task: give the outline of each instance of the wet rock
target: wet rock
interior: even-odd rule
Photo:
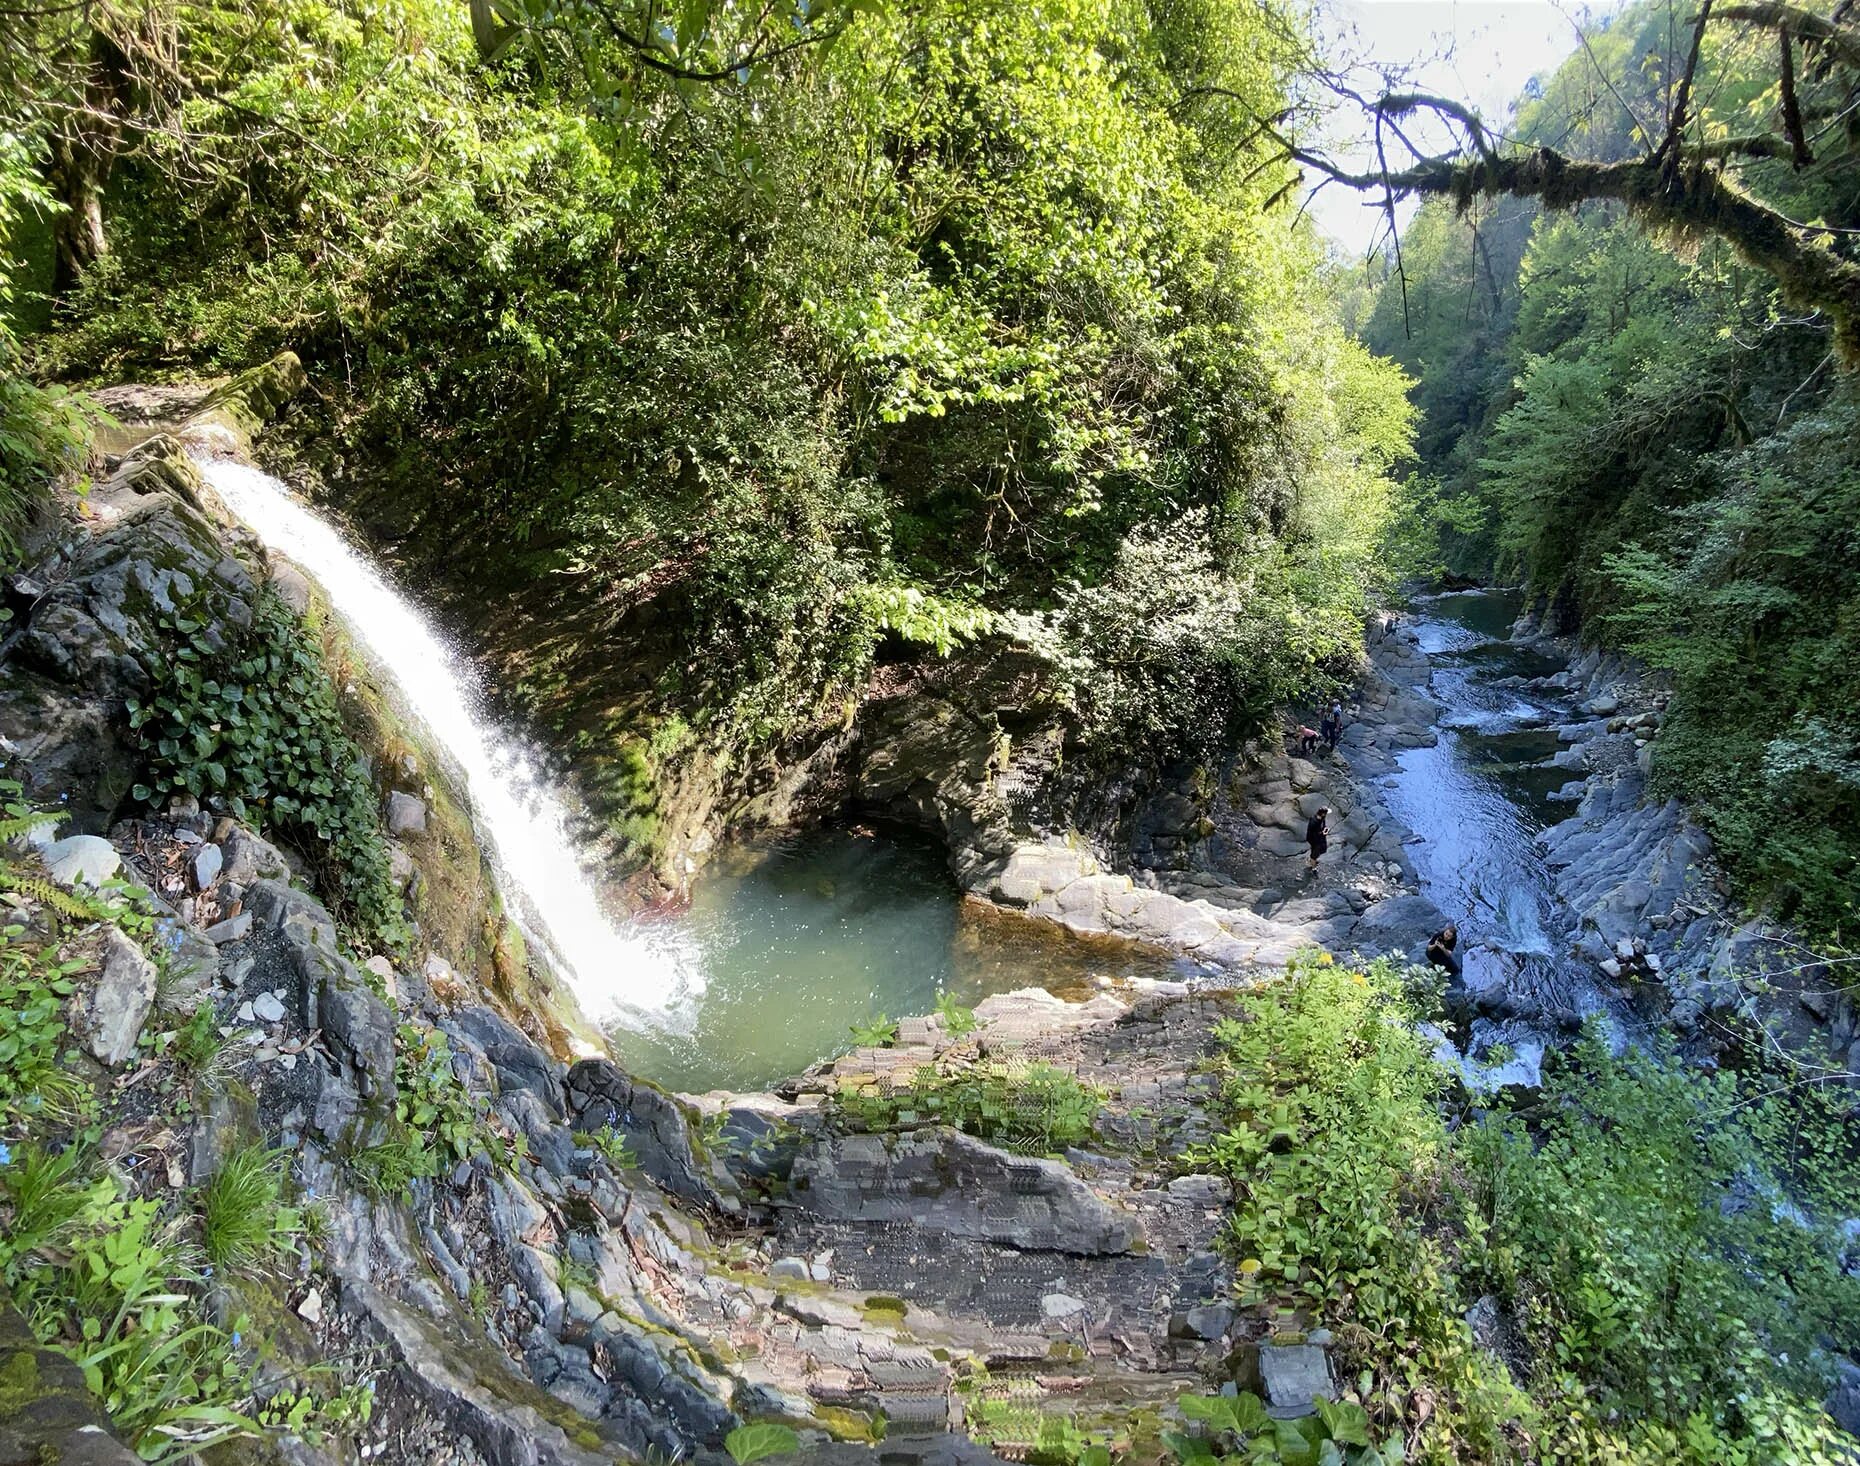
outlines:
[[[791,1199],[799,1209],[827,1221],[909,1223],[923,1229],[1023,1248],[1087,1255],[1126,1252],[1140,1235],[1135,1218],[1104,1201],[1061,1162],[1015,1156],[945,1126],[894,1135],[850,1135],[817,1142],[799,1152],[791,1176]]]
[[[67,888],[81,884],[97,888],[116,875],[121,867],[121,856],[107,840],[95,835],[76,835],[51,842],[43,847],[41,854],[51,878]]]
[[[101,971],[94,986],[79,999],[77,1030],[87,1050],[102,1063],[114,1067],[130,1058],[154,1004],[157,970],[143,952],[115,926],[105,926],[101,958]]]
[[[36,807],[60,809],[75,833],[98,834],[107,830],[114,811],[128,797],[136,777],[137,760],[122,741],[119,714],[105,698],[90,696],[10,662],[0,664],[0,735],[8,750],[8,774],[22,783],[22,799]]]
[[[556,1120],[565,1114],[563,1089],[553,1060],[511,1023],[489,1008],[476,1005],[460,1009],[448,1017],[443,1026],[449,1035],[481,1053],[493,1071],[500,1091],[527,1090],[535,1094]]]
[[[386,812],[386,825],[389,834],[396,838],[411,835],[423,835],[427,832],[428,808],[422,800],[401,791],[393,791],[388,796]]]

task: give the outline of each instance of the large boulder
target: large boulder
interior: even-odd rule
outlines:
[[[792,1200],[802,1211],[829,1222],[912,1224],[927,1230],[1029,1250],[1099,1255],[1127,1252],[1140,1236],[1136,1218],[1103,1200],[1062,1162],[1013,1155],[946,1126],[891,1135],[867,1134],[840,1136],[818,1142],[796,1157],[790,1179]]]
[[[607,1127],[625,1138],[642,1171],[674,1195],[711,1204],[717,1200],[716,1190],[700,1169],[686,1113],[678,1103],[655,1087],[635,1079],[605,1059],[586,1059],[571,1066],[565,1079],[569,1116],[576,1130],[594,1133]]]

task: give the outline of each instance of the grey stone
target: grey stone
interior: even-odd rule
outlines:
[[[41,853],[51,879],[67,887],[84,884],[97,888],[116,875],[121,866],[121,857],[108,840],[92,835],[75,835],[46,844]]]
[[[777,1259],[770,1265],[769,1275],[772,1279],[781,1280],[806,1281],[810,1279],[810,1266],[805,1258],[789,1256]]]
[[[608,1060],[588,1058],[570,1067],[565,1080],[565,1098],[575,1129],[592,1133],[609,1126],[626,1140],[642,1171],[665,1189],[686,1199],[715,1205],[720,1196],[714,1183],[699,1170],[691,1142],[690,1125],[683,1108],[673,1099],[647,1084],[638,1083]]]
[[[254,1018],[261,1022],[269,1024],[281,1022],[285,1015],[285,1007],[277,995],[271,992],[262,992],[254,998],[251,1005]]]
[[[1087,1305],[1078,1298],[1062,1293],[1051,1293],[1043,1296],[1041,1302],[1043,1316],[1050,1321],[1062,1321],[1075,1318],[1085,1311]]]
[[[202,891],[208,889],[221,874],[224,864],[224,856],[219,844],[205,843],[198,848],[192,861],[196,889]]]
[[[401,791],[392,791],[388,796],[386,814],[386,824],[389,834],[397,838],[409,835],[424,835],[427,829],[428,809],[424,801]]]
[[[859,1134],[820,1140],[800,1150],[791,1171],[791,1200],[798,1209],[828,1221],[908,1223],[925,1230],[1028,1249],[1095,1255],[1128,1251],[1140,1234],[1136,1218],[1103,1200],[1061,1162],[1012,1155],[945,1126],[895,1135]]]
[[[1261,1344],[1258,1350],[1258,1364],[1261,1387],[1269,1413],[1276,1418],[1291,1419],[1315,1413],[1315,1399],[1335,1400],[1337,1396],[1327,1353],[1323,1348],[1309,1344],[1287,1345]]]
[[[157,972],[154,965],[135,944],[114,926],[105,926],[99,976],[93,987],[80,998],[77,1028],[86,1048],[96,1059],[109,1066],[119,1065],[130,1057],[154,1004]]]
[[[253,913],[248,910],[207,927],[204,932],[205,937],[216,945],[222,945],[243,940],[249,935],[254,921]]]
[[[244,827],[235,825],[221,843],[224,860],[223,872],[228,880],[246,887],[262,879],[282,879],[288,875],[288,867],[283,856],[275,846]]]
[[[1173,1315],[1170,1322],[1170,1332],[1173,1337],[1211,1341],[1221,1340],[1231,1326],[1235,1315],[1233,1306],[1225,1304],[1203,1304]]]

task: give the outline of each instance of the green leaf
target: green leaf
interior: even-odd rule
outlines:
[[[725,1436],[725,1448],[737,1466],[747,1466],[753,1462],[798,1451],[800,1444],[797,1434],[788,1426],[776,1423],[762,1422],[737,1427]]]

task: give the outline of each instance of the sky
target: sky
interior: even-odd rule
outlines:
[[[1411,67],[1409,86],[1475,105],[1483,119],[1502,126],[1511,103],[1532,76],[1552,69],[1577,48],[1574,20],[1588,12],[1573,0],[1559,4],[1546,0],[1321,0],[1318,25],[1332,59]],[[1335,183],[1323,189],[1308,207],[1321,228],[1358,259],[1387,226],[1384,215],[1357,192]],[[1328,140],[1333,156],[1364,169],[1373,162],[1370,127],[1353,105],[1336,113]],[[1373,69],[1361,68],[1353,79],[1366,95],[1381,90]],[[1415,206],[1411,203],[1397,215],[1404,224]],[[1439,135],[1428,146],[1445,142]]]

